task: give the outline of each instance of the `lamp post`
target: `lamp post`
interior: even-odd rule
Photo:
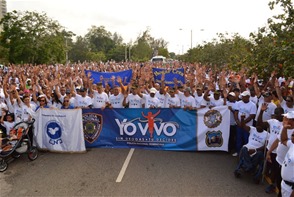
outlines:
[[[193,47],[193,31],[191,28],[190,35],[190,49],[194,48]],[[181,28],[178,30],[182,31],[184,29]],[[200,29],[200,31],[204,31],[204,29]]]

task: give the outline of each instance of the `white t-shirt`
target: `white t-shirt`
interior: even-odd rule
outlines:
[[[164,94],[160,94],[158,90],[155,94],[155,96],[160,102],[159,108],[160,106],[160,108],[164,108],[165,104],[165,102],[166,96]]]
[[[294,111],[294,107],[290,108],[286,105],[286,101],[283,99],[280,105],[281,105],[281,106],[284,110],[284,112],[285,114],[291,111]]]
[[[3,109],[8,110],[8,109],[7,105],[3,102],[0,101],[0,116],[2,116],[2,111]]]
[[[109,102],[109,98],[107,94],[104,92],[101,93],[101,94],[94,90],[93,99],[92,97],[93,108],[98,108],[105,107],[107,102]]]
[[[231,110],[230,113],[230,125],[236,125],[236,122],[234,116],[234,114]],[[234,102],[227,101],[227,106],[231,106],[234,111],[236,107],[235,108],[236,102],[232,103]]]
[[[294,181],[294,145],[291,140],[288,140],[287,142],[287,146],[289,149],[286,154],[282,166],[281,173],[282,179],[293,183]]]
[[[35,117],[36,105],[32,104],[30,104],[30,107],[29,107],[23,103],[21,103],[21,107],[22,111],[21,120],[24,121],[28,121],[30,117]]]
[[[143,98],[145,99],[145,108],[148,108],[153,107],[158,108],[160,107],[160,103],[159,98],[158,100],[155,96],[153,97],[149,96],[151,95],[143,94]]]
[[[221,98],[220,97],[217,101],[214,97],[213,94],[209,96],[210,101],[209,102],[209,106],[212,107],[220,106],[224,105],[224,100]]]
[[[280,142],[279,143],[276,151],[277,153],[276,161],[277,161],[281,166],[283,162],[286,154],[289,148]],[[294,131],[294,129],[288,129],[287,132],[287,136],[291,136],[291,135]],[[279,135],[279,139],[281,142],[281,131]]]
[[[249,149],[256,149],[261,147],[265,145],[266,140],[268,139],[268,134],[269,136],[268,132],[263,130],[261,133],[258,132],[255,127],[251,126],[250,127],[250,134],[248,139],[248,143],[245,145],[243,145]]]
[[[88,96],[86,96],[84,97],[78,94],[77,93],[75,97],[76,101],[76,106],[79,107],[88,107],[93,104],[92,99]]]
[[[272,115],[274,115],[274,112],[277,106],[274,103],[270,102],[271,103],[267,103],[267,109],[263,112],[262,121],[264,122],[272,118]],[[262,103],[260,103],[260,104],[257,111],[255,119],[257,121],[262,105]]]
[[[241,118],[242,113],[243,114],[245,115],[245,119],[247,118],[252,114],[256,114],[256,106],[253,102],[249,101],[248,103],[244,103],[243,101],[238,101],[240,102],[237,102],[235,106],[237,111],[238,111],[238,118],[240,122]],[[253,119],[247,123],[245,124],[248,126],[252,126],[253,124]]]
[[[250,101],[257,105],[258,101],[258,99],[256,95],[254,97],[250,96]]]
[[[181,103],[181,108],[187,107],[191,107],[195,108],[196,107],[196,103],[194,97],[190,95],[191,96],[186,97],[185,94],[182,98]]]
[[[207,102],[204,98],[203,95],[199,96],[198,96],[196,92],[194,95],[196,108],[200,108],[202,106],[207,106]]]
[[[6,128],[6,133],[8,137],[9,135],[10,130],[14,127],[15,123],[16,122],[12,122],[4,121],[2,125]]]
[[[123,104],[124,96],[122,93],[119,93],[116,97],[114,94],[110,95],[109,100],[109,101],[113,108],[124,108]]]
[[[180,104],[180,98],[179,100],[178,96],[174,95],[176,96],[172,97],[168,94],[166,94],[166,97],[165,108],[170,108],[170,106],[174,106],[178,107],[182,106]]]
[[[142,102],[143,102],[141,97],[140,96],[136,94],[137,95],[131,94],[129,94],[126,99],[126,103],[129,103],[129,108],[142,108]]]
[[[283,123],[275,119],[269,119],[271,120],[267,120],[267,121],[269,125],[269,130],[270,130],[268,143],[267,145],[267,149],[269,150],[275,140],[278,139],[280,133],[283,127]],[[271,152],[276,153],[276,149]]]

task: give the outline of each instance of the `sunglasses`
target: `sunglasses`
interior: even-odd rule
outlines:
[[[64,102],[69,102],[69,100],[64,100]]]
[[[286,100],[286,102],[292,102],[292,100]]]
[[[40,102],[45,102],[45,100],[40,100]]]

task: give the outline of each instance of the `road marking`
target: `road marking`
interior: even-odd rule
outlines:
[[[135,149],[133,148],[131,148],[125,161],[118,176],[116,180],[116,182],[121,182],[127,168],[131,158]]]

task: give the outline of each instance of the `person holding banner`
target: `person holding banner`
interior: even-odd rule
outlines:
[[[90,85],[90,92],[94,93],[93,94],[92,102],[93,104],[93,108],[99,108],[104,109],[109,106],[109,98],[107,94],[103,91],[103,85],[100,81],[98,84],[97,82],[97,90],[94,90],[92,87],[92,85]]]
[[[77,94],[74,90],[74,85],[71,92],[73,96],[76,100],[76,107],[81,108],[92,108],[93,104],[92,100],[87,94],[87,89],[83,87],[82,86],[79,90],[80,94]]]
[[[142,103],[143,103],[142,99],[138,94],[139,90],[137,86],[135,85],[133,85],[129,84],[128,89],[128,94],[127,92],[124,96],[123,104],[125,107],[128,106],[128,108],[142,108]],[[131,85],[131,89],[130,87]]]
[[[196,109],[198,109],[205,108],[207,105],[207,101],[204,99],[203,94],[203,90],[201,86],[199,85],[197,85],[196,88],[196,92],[194,92],[194,96],[196,104]]]
[[[166,96],[165,100],[166,98],[165,106],[163,107],[168,108],[179,108],[181,107],[180,100],[178,96],[176,96],[175,92],[175,88],[169,88],[169,90],[167,94],[164,96]]]
[[[242,101],[237,102],[235,106],[235,108],[234,117],[237,125],[236,142],[236,153],[233,153],[232,156],[238,156],[243,145],[248,143],[249,132],[245,131],[244,129],[241,125],[241,117],[245,117],[244,121],[247,126],[253,126],[253,121],[255,117],[257,109],[256,105],[252,102],[250,100],[250,93],[249,91],[245,91],[241,93]]]
[[[151,108],[149,109],[156,108],[160,108],[160,103],[159,99],[155,97],[156,91],[158,91],[154,88],[152,88],[151,87],[150,92],[149,96],[148,94],[143,94],[139,93],[139,97],[140,95],[145,101],[145,108]]]
[[[184,93],[181,100],[181,108],[183,108],[185,110],[195,110],[196,108],[196,104],[195,100],[193,96],[191,96],[191,90],[188,86],[184,91]]]
[[[70,97],[68,96],[64,96],[63,101],[61,108],[62,109],[73,109],[76,108],[72,105],[71,105],[70,101]]]
[[[109,101],[110,103],[109,108],[124,108],[123,103],[125,92],[124,86],[123,86],[121,78],[118,75],[117,80],[117,81],[120,85],[120,89],[119,91],[119,87],[115,85],[113,89],[113,95],[112,93],[109,97]],[[121,93],[120,91],[121,89]]]

